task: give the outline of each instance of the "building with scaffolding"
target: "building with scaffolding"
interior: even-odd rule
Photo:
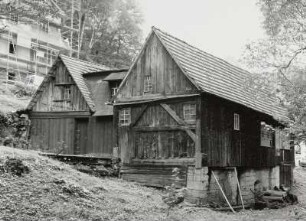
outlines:
[[[61,1],[59,5],[56,1],[51,1],[53,5],[59,9],[61,15],[60,18],[44,19],[44,20],[28,22],[26,23],[18,21],[18,16],[11,17],[7,19],[0,19],[0,27],[6,27],[0,34],[0,83],[13,84],[20,82],[29,85],[33,85],[37,87],[48,72],[58,54],[63,53],[71,56],[78,57],[80,48],[80,37],[81,21],[80,11],[81,9],[80,0],[68,0],[64,1]]]

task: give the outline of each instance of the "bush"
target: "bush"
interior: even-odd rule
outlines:
[[[0,140],[3,145],[8,146],[20,148],[24,149],[28,147],[27,134],[29,124],[29,120],[25,119],[27,118],[20,117],[18,113],[4,113],[0,112]]]

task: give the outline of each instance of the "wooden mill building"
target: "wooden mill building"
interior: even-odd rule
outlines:
[[[123,163],[122,174],[123,179],[159,187],[174,184],[187,187],[189,200],[205,203],[213,202],[224,203],[225,201],[216,183],[215,175],[229,200],[233,205],[241,203],[237,186],[241,185],[241,196],[245,202],[251,202],[254,194],[249,190],[254,188],[255,181],[259,180],[265,188],[272,188],[281,184],[289,186],[292,180],[292,152],[289,145],[281,139],[283,126],[279,120],[285,118],[286,113],[283,109],[275,105],[273,99],[260,92],[253,89],[247,83],[249,73],[225,61],[198,49],[181,40],[153,27],[139,55],[129,70],[113,100],[115,121],[117,128],[115,136],[116,145],[118,145]],[[172,174],[173,168],[179,168],[179,179]]]
[[[42,150],[46,152],[66,154],[87,154],[102,157],[108,157],[112,156],[114,144],[112,139],[113,135],[113,107],[106,104],[116,92],[121,81],[125,75],[127,70],[112,70],[107,67],[80,60],[62,55],[60,55],[52,67],[30,102],[28,106],[31,122],[30,141],[33,148]]]

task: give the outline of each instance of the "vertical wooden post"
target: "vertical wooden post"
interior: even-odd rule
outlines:
[[[201,113],[201,103],[202,105],[201,99],[201,95],[197,100],[196,118],[196,134],[195,151],[195,168],[197,168],[197,169],[202,167],[202,159],[201,142],[201,123],[202,125],[201,118],[202,120]]]
[[[202,166],[202,161],[201,144],[201,124],[200,119],[197,119],[196,122],[196,134],[195,151],[195,168],[201,168]]]

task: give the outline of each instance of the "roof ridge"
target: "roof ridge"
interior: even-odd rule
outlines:
[[[58,55],[62,58],[63,57],[68,59],[77,61],[89,64],[90,65],[95,65],[100,67],[103,68],[111,69],[111,68],[102,64],[101,64],[94,62],[83,60],[78,58],[72,57],[62,54]]]
[[[183,43],[195,49],[200,53],[207,55],[214,58],[214,59],[218,59],[218,60],[227,64],[235,68],[235,69],[239,69],[241,71],[245,72],[249,74],[251,74],[252,73],[248,71],[229,62],[222,58],[220,58],[209,53],[195,46],[190,44],[183,40],[176,37],[171,34],[160,29],[154,26],[152,26],[152,30],[156,30],[162,33]]]

